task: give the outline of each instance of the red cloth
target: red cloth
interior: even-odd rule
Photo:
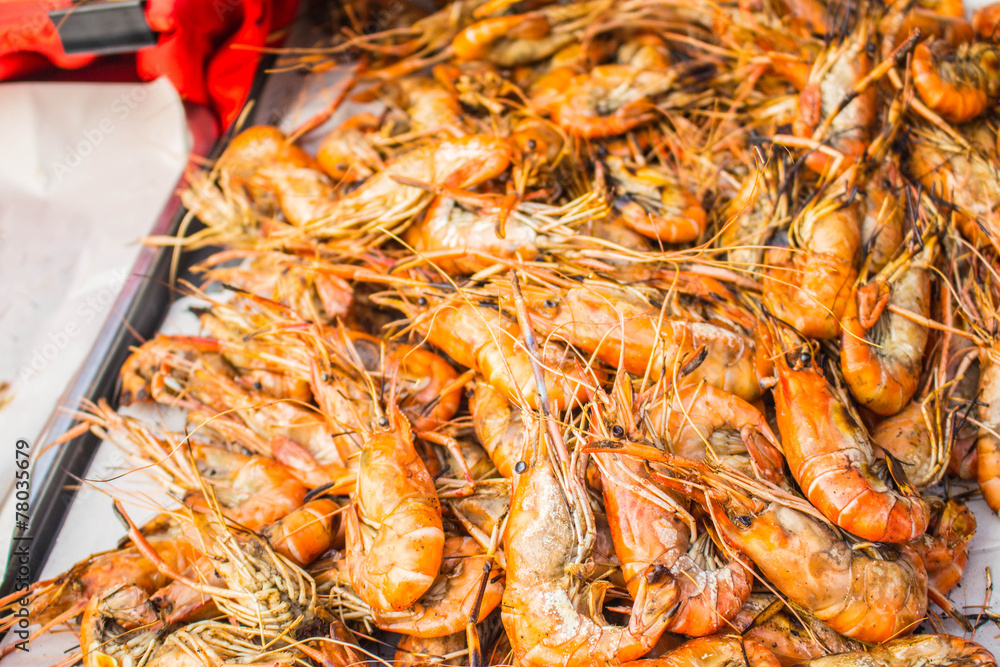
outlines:
[[[135,58],[137,76],[144,81],[167,75],[184,99],[213,108],[225,127],[235,120],[245,100],[261,58],[261,47],[277,45],[281,37],[280,30],[294,18],[298,0],[149,0],[146,6],[147,21],[158,36],[158,45],[137,51]],[[0,0],[0,80],[26,76],[51,65],[66,69],[81,68],[96,60],[90,55],[67,56],[47,11],[69,6],[71,0]]]

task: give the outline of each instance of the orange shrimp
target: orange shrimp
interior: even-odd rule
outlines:
[[[570,134],[583,139],[597,139],[610,137],[625,133],[655,118],[655,105],[650,98],[671,89],[676,77],[672,71],[647,71],[627,65],[600,65],[587,73],[578,75],[567,82],[561,97],[548,109],[554,121],[563,129]]]
[[[648,371],[653,379],[672,375],[679,366],[702,357],[701,362],[686,376],[685,381],[703,380],[747,400],[754,400],[763,393],[759,383],[758,346],[751,336],[707,322],[661,317],[659,309],[632,289],[608,282],[587,281],[582,285],[562,291],[526,286],[523,292],[534,325],[542,334],[558,336],[612,366],[642,376]]]
[[[550,19],[542,12],[487,18],[468,26],[452,40],[452,48],[459,61],[487,60],[503,67],[513,67],[531,63],[545,58],[562,48],[576,38],[570,33],[553,33]]]
[[[350,183],[363,180],[373,175],[382,164],[382,159],[371,144],[371,137],[380,127],[380,119],[369,112],[354,115],[328,134],[322,141],[317,151],[316,161],[321,169],[336,182],[345,182]]]
[[[996,665],[996,661],[992,654],[977,643],[949,635],[924,634],[895,639],[865,651],[846,653],[817,658],[799,663],[803,667],[909,667],[919,665],[935,665],[943,667],[992,667]]]
[[[671,392],[671,398],[654,398],[649,401],[647,416],[654,433],[666,444],[670,452],[698,462],[711,462],[723,467],[727,466],[780,485],[784,479],[784,459],[779,442],[759,410],[739,397],[706,384],[680,386]]]
[[[782,665],[792,665],[811,658],[816,658],[832,653],[841,653],[862,650],[864,646],[858,642],[844,637],[831,629],[820,621],[799,615],[803,623],[783,611],[776,611],[774,602],[769,607],[754,618],[751,625],[743,632],[745,638],[754,640],[768,647]]]
[[[335,274],[339,268],[315,256],[303,257],[278,251],[226,250],[214,254],[192,269],[202,274],[207,284],[216,282],[231,286],[287,306],[303,319],[320,319],[318,315],[331,320],[347,315],[353,301],[353,287],[342,277]],[[238,258],[245,260],[238,266],[217,266]]]
[[[27,607],[32,624],[40,624],[45,628],[78,616],[99,592],[130,584],[150,594],[166,585],[168,581],[147,558],[132,545],[118,549],[95,554],[77,563],[63,573],[54,578],[33,583],[27,591],[21,591],[0,600],[0,606],[6,607],[24,596],[28,599]],[[150,535],[150,543],[163,560],[179,570],[185,568],[197,555],[188,542],[178,535],[176,529],[159,535]],[[9,617],[0,624],[0,629],[17,622],[15,617]]]
[[[691,528],[685,520],[688,501],[675,491],[646,488],[635,482],[646,478],[642,461],[601,450],[609,439],[635,441],[643,437],[632,412],[631,390],[622,374],[615,385],[612,412],[604,417],[594,403],[595,424],[602,431],[605,442],[597,441],[587,448],[595,455],[601,475],[602,488],[612,540],[630,595],[637,597],[643,584],[643,576],[651,565],[666,568],[675,580],[669,583],[678,587],[681,603],[669,612],[668,631],[693,636],[704,636],[718,631],[739,612],[751,591],[752,577],[745,567],[735,562],[716,568],[707,567],[691,558],[688,552],[691,540]]]
[[[178,357],[191,360],[204,359],[214,362],[222,357],[207,357],[204,353],[217,353],[219,349],[218,341],[210,338],[183,336],[168,336],[159,333],[155,338],[146,342],[134,350],[124,363],[119,373],[120,381],[120,401],[122,405],[127,406],[135,402],[142,402],[152,399],[151,392],[156,390],[150,386],[160,373],[162,367],[166,365],[171,358]]]
[[[642,657],[655,645],[670,619],[670,612],[677,602],[677,589],[664,580],[665,570],[653,566],[641,577],[628,627],[608,625],[600,615],[604,585],[590,590],[592,613],[585,613],[571,569],[588,554],[581,554],[580,512],[589,513],[578,501],[576,493],[561,481],[547,452],[549,447],[537,426],[529,425],[530,455],[526,454],[526,468],[517,476],[507,527],[504,549],[507,561],[507,584],[504,593],[501,617],[514,653],[514,663],[525,667],[559,665],[582,667],[613,664]]]
[[[276,552],[285,556],[299,566],[307,565],[331,548],[338,531],[338,515],[342,509],[340,505],[331,499],[320,498],[306,503],[261,531],[262,536],[266,538]]]
[[[401,154],[352,192],[338,199],[297,190],[288,190],[288,199],[297,203],[294,211],[283,206],[286,216],[297,228],[276,230],[269,238],[276,242],[290,244],[306,240],[357,239],[358,232],[370,232],[376,225],[400,233],[411,219],[429,203],[432,191],[438,187],[468,188],[500,175],[510,165],[511,149],[508,140],[488,135],[469,135],[461,138],[436,141]]]
[[[889,286],[881,275],[865,286],[856,286],[847,302],[842,322],[841,367],[845,381],[852,395],[859,403],[876,414],[890,416],[902,410],[916,392],[923,365],[924,350],[929,335],[928,328],[897,312],[882,311],[886,301],[881,299],[884,292],[889,305],[905,309],[926,319],[930,316],[930,276],[925,266],[928,255],[926,251]]]
[[[846,306],[856,274],[854,264],[860,241],[860,232],[857,204],[845,200],[839,195],[825,195],[817,202],[809,205],[793,223],[792,229],[795,239],[795,250],[772,250],[769,259],[770,269],[764,282],[764,302],[772,313],[807,337],[823,339],[836,337],[840,330],[840,318]]]
[[[148,664],[148,654],[157,652],[165,630],[163,621],[154,605],[143,590],[136,585],[127,584],[102,590],[90,598],[81,618],[80,639],[83,667],[105,667],[109,665],[138,664]]]
[[[458,373],[443,357],[424,347],[417,347],[397,341],[388,342],[361,332],[348,329],[345,333],[353,352],[357,354],[365,370],[371,373],[384,373],[389,376],[395,374],[400,409],[418,431],[434,431],[450,421],[458,410],[461,399],[461,386],[457,383]],[[343,350],[346,344],[341,335],[326,333],[325,339],[334,349]]]
[[[467,637],[465,631],[443,637],[427,638],[408,635],[403,635],[397,645],[395,655],[391,664],[395,667],[430,667],[454,665],[459,666],[466,665],[469,661],[465,653],[467,649]]]
[[[997,27],[1000,22],[1000,3],[992,3],[978,8],[973,13],[971,22],[974,29],[981,39],[996,41],[999,34]]]
[[[832,44],[817,57],[810,69],[806,84],[800,93],[793,123],[793,131],[796,136],[807,139],[824,140],[835,150],[844,156],[843,168],[860,159],[867,149],[872,139],[872,130],[876,120],[876,91],[871,86],[850,98],[855,88],[872,72],[872,63],[868,53],[869,21],[862,18],[852,33],[842,42]],[[823,173],[833,166],[833,157],[821,151],[811,151],[806,157],[805,164],[818,173]],[[815,136],[824,126],[827,131],[821,136]],[[841,109],[840,104],[848,98],[849,103]]]
[[[316,213],[317,203],[336,199],[335,189],[316,161],[304,151],[290,142],[278,128],[271,126],[257,126],[243,131],[232,140],[219,160],[217,167],[221,173],[229,176],[231,184],[247,186],[255,202],[267,204],[274,199],[284,213],[287,220],[296,225],[308,220]]]
[[[532,407],[537,406],[535,377],[527,350],[517,343],[521,329],[515,322],[493,309],[468,303],[464,300],[420,296],[417,304],[407,301],[391,302],[412,317],[416,328],[426,335],[427,341],[445,352],[456,362],[479,373],[487,383],[503,393],[511,401],[517,403],[524,399]],[[560,411],[572,403],[586,397],[589,385],[578,370],[575,359],[568,357],[565,348],[553,341],[547,341],[542,350],[542,363],[547,369],[544,374],[549,398]]]
[[[976,447],[978,460],[977,469],[977,480],[984,499],[994,513],[1000,511],[1000,346],[980,347],[979,365],[980,369],[979,392],[977,397],[978,411],[977,415],[980,426]]]
[[[838,526],[865,539],[881,542],[908,542],[923,534],[928,526],[929,510],[925,501],[916,494],[893,491],[873,473],[874,453],[870,442],[862,427],[856,423],[844,403],[837,399],[807,347],[800,347],[798,352],[787,352],[776,359],[777,383],[774,389],[777,422],[785,455],[792,474],[811,503]]]
[[[610,156],[604,162],[608,169],[608,175],[615,184],[612,207],[621,221],[630,228],[649,238],[665,243],[685,243],[697,240],[706,228],[707,216],[696,196],[682,185],[675,176],[662,169],[647,167],[628,168],[620,157]]]
[[[494,264],[494,258],[530,261],[539,255],[540,234],[530,225],[507,217],[503,236],[497,235],[499,217],[505,214],[503,202],[492,196],[482,207],[471,207],[458,200],[443,195],[435,198],[420,221],[409,227],[404,239],[416,252],[426,255],[440,270],[453,275],[474,273]]]
[[[247,456],[213,446],[192,442],[191,447],[192,456],[199,473],[208,484],[214,487],[216,497],[223,508],[223,514],[229,518],[252,530],[259,529],[285,516],[301,506],[308,489],[284,466],[272,459],[260,456]],[[185,495],[184,502],[191,508],[209,508],[200,490],[191,490]]]
[[[1000,94],[1000,56],[995,45],[981,42],[955,47],[943,39],[931,39],[917,45],[914,51],[911,68],[914,85],[924,103],[944,119],[955,123],[968,121],[981,114]]]
[[[442,637],[463,631],[474,614],[483,619],[499,605],[503,594],[503,572],[495,569],[486,575],[483,570],[490,558],[472,537],[452,537],[445,539],[444,554],[440,572],[431,587],[409,608],[398,611],[373,611],[374,622],[382,629],[417,637]],[[489,577],[480,599],[479,595],[483,575]],[[476,612],[477,601],[480,606]]]
[[[414,449],[410,424],[397,407],[393,387],[384,414],[376,407],[372,428],[365,431],[352,507],[347,513],[346,524],[347,553],[346,568],[352,587],[373,610],[380,612],[401,611],[411,606],[431,587],[440,570],[445,539],[442,525],[441,510],[434,484],[424,464]]]
[[[944,597],[961,581],[968,559],[968,546],[977,529],[977,523],[975,516],[965,504],[949,499],[935,514],[928,532],[910,545],[921,555],[928,574],[928,594],[930,599],[946,610],[951,606]]]
[[[996,145],[998,135],[994,124],[980,120],[963,125],[961,137],[968,145],[962,146],[935,126],[921,125],[919,132],[909,132],[909,141],[902,166],[907,175],[921,183],[927,191],[933,192],[953,210],[952,216],[963,235],[972,242],[987,245],[1000,243],[1000,183],[996,175],[1000,167]]]
[[[908,482],[921,491],[937,483],[943,475],[947,463],[934,435],[928,427],[922,402],[913,400],[896,414],[881,421],[871,430],[871,438],[875,445],[901,462]]]
[[[784,165],[778,160],[770,160],[766,165],[760,166],[746,176],[735,195],[723,208],[719,218],[722,228],[719,240],[719,246],[728,248],[729,263],[736,265],[737,269],[757,273],[763,265],[766,245],[775,230],[775,222],[780,220],[787,206],[783,197],[779,197],[779,188],[783,179]]]
[[[622,667],[780,667],[780,663],[767,647],[752,638],[743,638],[733,635],[721,634],[708,637],[701,637],[689,640],[678,647],[657,658],[630,661],[622,663]]]
[[[896,558],[876,558],[861,550],[853,550],[827,524],[808,514],[781,504],[739,501],[731,494],[722,503],[709,495],[705,500],[721,536],[732,546],[750,558],[770,582],[793,603],[800,606],[841,634],[866,642],[881,642],[913,630],[926,614],[927,596],[927,577],[920,556],[907,545],[898,546]],[[821,562],[813,562],[816,554],[823,554]]]
[[[485,448],[498,471],[506,479],[514,476],[514,467],[520,459],[523,444],[524,428],[519,409],[509,401],[507,397],[484,381],[477,379],[469,403],[476,435],[480,443]]]
[[[485,18],[467,27],[456,35],[451,44],[456,59],[460,61],[485,60],[502,67],[514,67],[531,64],[548,57],[570,44],[578,41],[579,33],[590,24],[591,16],[609,7],[607,0],[588,0],[567,5],[551,5],[523,14]]]

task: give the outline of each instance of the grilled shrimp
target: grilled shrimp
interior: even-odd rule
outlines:
[[[802,347],[799,352],[786,352],[776,360],[778,382],[774,390],[778,426],[784,451],[792,474],[809,500],[828,518],[842,528],[865,539],[883,542],[907,542],[923,534],[928,524],[928,506],[918,495],[893,491],[873,473],[874,454],[869,440],[862,427],[856,423],[845,405],[835,396],[807,347]]]
[[[879,422],[870,432],[873,443],[902,463],[907,480],[918,489],[923,490],[940,481],[948,463],[934,433],[928,428],[928,420],[932,413],[925,416],[925,404],[914,399],[897,413]]]
[[[287,306],[303,319],[322,319],[318,315],[332,321],[347,314],[353,302],[353,289],[345,279],[337,275],[338,267],[317,257],[304,257],[278,251],[226,250],[214,254],[193,269],[203,275],[206,285],[215,282],[235,287]],[[241,265],[221,267],[217,265],[239,258],[243,259]]]
[[[331,548],[338,531],[339,515],[343,508],[331,499],[322,498],[307,502],[281,519],[264,528],[261,532],[277,553],[284,555],[297,565],[306,566]]]
[[[621,158],[610,156],[604,161],[610,178],[614,184],[614,195],[612,206],[617,218],[627,226],[645,236],[663,243],[683,243],[697,240],[705,230],[707,221],[706,213],[695,195],[683,186],[675,176],[664,170],[651,167],[639,167],[629,168]]]
[[[780,667],[780,662],[764,644],[751,638],[742,638],[736,635],[721,634],[708,637],[702,637],[689,640],[678,647],[657,658],[632,661],[623,663],[622,667]]]
[[[479,618],[484,618],[500,603],[503,592],[503,572],[496,569],[487,572],[484,568],[490,558],[471,537],[447,537],[445,542],[440,572],[429,589],[411,607],[398,611],[373,611],[374,622],[382,629],[418,637],[442,637],[464,631],[474,613]],[[480,589],[484,575],[489,577],[480,598]]]
[[[816,619],[797,614],[798,618],[793,617],[791,613],[776,609],[777,601],[773,603],[754,617],[750,625],[744,632],[745,638],[754,640],[766,646],[783,665],[795,664],[802,660],[819,657],[833,653],[842,653],[863,650],[863,645],[859,642],[844,637]]]
[[[561,95],[548,109],[554,121],[569,134],[585,139],[595,139],[606,138],[622,134],[654,119],[656,107],[651,98],[670,89],[677,76],[671,71],[650,71],[627,65],[610,64],[598,66],[589,72],[578,75],[567,81]]]
[[[332,200],[336,198],[334,187],[327,177],[320,171],[320,165],[302,149],[292,144],[278,128],[271,126],[257,126],[246,129],[234,137],[217,163],[218,171],[230,180],[231,184],[247,188],[255,202],[273,208],[272,199],[294,225],[310,217],[314,201]]]
[[[602,488],[612,540],[630,594],[635,598],[644,584],[643,577],[651,565],[665,568],[672,574],[680,596],[680,604],[669,613],[668,631],[693,636],[704,636],[718,631],[739,612],[750,593],[752,582],[750,574],[741,564],[734,562],[713,569],[695,561],[689,554],[692,532],[687,511],[688,501],[675,491],[654,489],[651,484],[641,484],[646,478],[642,462],[601,450],[603,443],[599,441],[588,447],[595,455],[601,475]],[[620,374],[613,391],[615,398],[609,415],[602,415],[594,403],[595,423],[605,440],[640,440],[644,433],[636,427],[630,388]]]
[[[976,447],[978,460],[977,469],[977,480],[984,499],[994,512],[1000,511],[1000,347],[995,346],[989,347],[981,347],[979,360],[980,366],[979,392],[977,399],[980,427]]]
[[[868,19],[862,18],[849,36],[840,43],[834,42],[818,56],[812,65],[805,86],[799,94],[793,126],[794,135],[802,138],[826,141],[845,158],[844,168],[861,158],[872,139],[872,132],[876,117],[876,90],[870,87],[849,99],[855,88],[872,72],[872,63],[868,53],[868,44],[870,27]],[[806,164],[817,173],[822,173],[833,166],[833,158],[825,152],[813,151],[806,156]],[[846,98],[851,100],[842,110],[840,105]],[[825,126],[826,132],[817,136]]]
[[[224,509],[223,513],[229,518],[252,530],[258,529],[279,519],[302,505],[307,489],[289,470],[279,463],[269,458],[260,456],[247,456],[209,445],[191,443],[192,456],[199,473],[208,484],[214,487],[216,497]],[[205,500],[200,490],[191,489],[183,500],[191,507],[203,507]]]
[[[944,119],[956,123],[968,121],[984,112],[989,104],[1000,96],[1000,53],[993,43],[976,42],[955,47],[943,39],[931,39],[917,45],[914,51],[911,67],[914,85],[924,103]]]
[[[511,218],[507,219],[502,237],[496,232],[500,216],[506,215],[502,203],[496,197],[477,210],[466,207],[458,200],[442,195],[435,199],[425,213],[423,219],[410,227],[405,236],[407,243],[417,252],[429,257],[439,269],[450,274],[474,273],[494,263],[490,258],[532,260],[538,255],[539,235],[533,227]]]
[[[109,665],[145,665],[158,648],[165,633],[164,624],[155,607],[150,601],[146,592],[131,583],[102,590],[90,598],[81,619],[80,642],[84,667],[105,667]]]
[[[371,143],[372,136],[379,128],[380,120],[371,113],[360,113],[346,120],[323,139],[317,150],[316,161],[321,169],[336,182],[352,183],[369,178],[382,166],[382,159]]]
[[[954,138],[946,135],[937,127],[920,125],[908,134],[909,140],[902,164],[905,173],[922,184],[927,191],[932,192],[954,210],[953,216],[961,232],[970,242],[997,245],[1000,235],[1000,163],[996,147],[997,134],[995,125],[980,120],[963,125],[961,138],[969,143],[965,146],[959,145]]]
[[[612,366],[642,376],[648,371],[652,379],[672,375],[681,366],[703,355],[702,361],[686,376],[685,381],[703,380],[747,400],[753,400],[760,396],[758,346],[752,337],[711,323],[663,317],[659,309],[631,289],[616,284],[593,281],[562,291],[531,287],[524,287],[524,296],[535,326],[542,334],[558,336]]]
[[[464,300],[420,296],[416,304],[406,301],[392,303],[412,317],[416,328],[426,335],[427,341],[448,354],[457,363],[479,373],[488,384],[500,391],[512,402],[527,401],[529,406],[537,406],[534,374],[528,352],[516,342],[520,334],[520,327],[515,322],[496,310],[484,306],[474,305]],[[588,384],[578,369],[576,362],[558,342],[546,342],[542,352],[542,362],[546,369],[544,374],[549,399],[561,410],[587,395]]]
[[[454,665],[461,666],[469,663],[467,656],[467,637],[465,631],[443,637],[427,638],[410,635],[403,635],[397,645],[395,655],[391,664],[395,667],[429,667]]]
[[[960,581],[968,560],[968,546],[977,529],[977,523],[974,515],[966,505],[950,499],[935,512],[928,532],[910,545],[921,555],[928,574],[928,596],[943,609],[947,609],[951,606],[944,598]]]
[[[307,240],[332,240],[354,238],[379,226],[397,232],[403,231],[411,218],[425,208],[432,196],[428,191],[438,187],[468,188],[497,176],[505,171],[509,165],[511,149],[506,140],[486,135],[471,135],[460,138],[433,142],[400,155],[355,190],[339,199],[305,192],[290,193],[285,199],[296,202],[295,209],[282,207],[296,228],[276,230],[270,238],[279,243],[292,243]]]
[[[601,587],[588,589],[591,599],[590,614],[581,611],[581,584],[573,575],[573,567],[581,563],[581,544],[574,512],[588,511],[576,500],[579,496],[561,482],[548,452],[549,447],[537,426],[529,424],[526,440],[531,451],[525,455],[526,469],[517,477],[506,533],[507,582],[503,597],[502,620],[513,649],[516,664],[546,666],[555,664],[577,667],[592,665],[613,665],[641,657],[654,646],[669,622],[670,614],[677,601],[677,589],[662,581],[666,573],[662,568],[651,567],[642,576],[627,627],[608,625],[600,615],[603,598]]]
[[[806,208],[792,224],[796,250],[772,250],[768,262],[773,266],[764,282],[764,301],[770,311],[809,338],[834,338],[840,331],[840,319],[849,298],[851,285],[856,275],[854,265],[860,242],[860,233],[857,204],[845,200],[843,196],[828,194]]]
[[[611,6],[607,0],[590,0],[567,5],[550,5],[528,13],[486,18],[467,27],[456,35],[452,42],[452,48],[459,61],[484,60],[503,67],[513,67],[530,64],[548,57],[573,42],[577,41],[582,30],[588,26],[596,14]]]
[[[825,523],[808,514],[774,502],[753,508],[733,502],[719,502],[708,496],[708,506],[722,536],[729,544],[749,557],[781,593],[841,634],[865,642],[881,642],[913,630],[925,615],[927,602],[927,577],[920,556],[908,546],[898,546],[896,558],[876,557],[850,547]]]
[[[887,300],[889,305],[905,309],[927,320],[930,314],[930,277],[926,265],[927,253],[923,253],[889,286],[881,276],[862,287],[856,287],[848,301],[844,313],[841,346],[841,369],[850,392],[859,403],[879,415],[887,416],[899,413],[917,391],[928,334],[928,328],[901,314],[881,310],[887,305],[881,294],[888,291]]]
[[[442,526],[441,510],[434,484],[423,462],[414,449],[410,424],[397,407],[393,390],[384,413],[376,409],[371,429],[365,431],[352,507],[346,518],[347,556],[346,567],[352,587],[375,612],[401,611],[411,606],[431,587],[440,569],[445,538]]]
[[[680,387],[670,392],[670,398],[652,398],[648,407],[647,417],[655,434],[666,444],[670,452],[700,462],[710,462],[723,467],[730,466],[751,476],[758,476],[778,484],[784,480],[784,459],[780,444],[759,410],[739,397],[709,385],[701,384]]]
[[[871,648],[866,652],[846,653],[821,657],[799,663],[803,667],[917,667],[921,665],[934,665],[942,667],[991,667],[997,663],[994,657],[979,644],[953,636],[928,634],[899,638]]]
[[[998,24],[1000,24],[1000,3],[993,3],[980,7],[973,13],[971,22],[973,28],[981,39],[995,41],[1000,33],[998,33]]]
[[[498,471],[505,478],[513,477],[515,464],[520,460],[524,434],[524,427],[520,414],[520,409],[509,401],[505,395],[484,381],[477,379],[469,403],[476,435],[480,443],[486,449]]]

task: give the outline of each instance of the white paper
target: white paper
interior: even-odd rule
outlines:
[[[190,147],[183,105],[167,79],[141,84],[14,83],[0,85],[0,286],[0,386],[4,386],[0,422],[0,497],[7,492],[12,478],[14,442],[20,437],[37,449],[36,438],[90,349],[140,250],[139,239],[149,232],[183,172]],[[6,536],[8,527],[0,524],[0,533]]]

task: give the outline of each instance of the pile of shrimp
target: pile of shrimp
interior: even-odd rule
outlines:
[[[122,369],[118,402],[184,409],[188,426],[179,433],[101,403],[80,406],[81,427],[108,439],[162,482],[172,501],[157,518],[140,526],[116,503],[125,534],[117,549],[90,557],[27,593],[36,636],[67,624],[80,635],[80,648],[65,664],[132,666],[266,664],[649,665],[847,666],[996,665],[974,633],[1000,616],[954,603],[948,595],[962,580],[977,522],[967,502],[979,496],[1000,511],[1000,4],[967,16],[960,0],[623,0],[458,0],[426,16],[402,2],[345,4],[343,25],[329,47],[283,56],[286,66],[340,74],[334,103],[290,135],[268,125],[242,129],[215,164],[192,175],[183,200],[202,226],[182,239],[149,240],[216,251],[195,268],[204,282],[180,286],[199,301],[197,335],[160,335],[137,347]],[[329,123],[343,101],[381,102],[384,110]]]

